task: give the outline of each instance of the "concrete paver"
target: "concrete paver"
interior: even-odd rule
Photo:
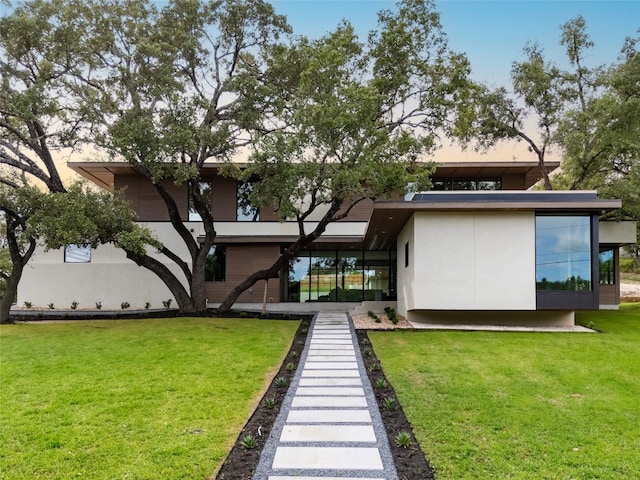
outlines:
[[[336,480],[340,478],[350,478],[362,480],[398,480],[387,437],[369,380],[366,374],[353,328],[346,314],[339,312],[318,313],[314,321],[295,376],[291,383],[280,412],[263,452],[253,480],[286,480],[292,478],[299,480]]]
[[[371,423],[372,421],[368,409],[344,409],[340,410],[318,409],[296,410],[291,409],[285,423],[290,424],[303,423],[301,424],[322,423],[336,424],[345,423]]]

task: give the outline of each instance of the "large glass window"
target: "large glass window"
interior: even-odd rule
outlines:
[[[337,288],[331,294],[330,300],[335,300],[341,302],[361,302],[363,299],[364,280],[363,259],[363,255],[361,251],[357,252],[349,251],[339,251],[338,254],[337,266],[338,282]]]
[[[205,261],[205,281],[225,281],[226,273],[226,249],[224,245],[213,245],[210,249]]]
[[[310,269],[310,257],[308,256],[300,256],[295,258],[289,263],[288,280],[285,287],[285,301],[292,302],[306,302],[310,300],[310,281],[309,277]]]
[[[391,252],[383,251],[366,251],[365,256],[364,279],[364,292],[365,300],[370,301],[382,301],[387,300],[395,296],[395,259],[390,256]],[[393,252],[395,258],[395,250]]]
[[[64,256],[64,263],[91,263],[91,245],[82,245],[70,244],[65,247]]]
[[[580,291],[591,290],[591,220],[589,216],[571,216],[567,215],[549,216],[536,216],[536,284],[538,290],[563,290]]]
[[[308,286],[302,287],[308,291],[308,301],[324,301],[335,300],[335,298],[331,298],[331,294],[335,295],[335,290],[337,285],[336,266],[336,258],[335,253],[324,253],[320,255],[312,255],[308,277]]]
[[[259,221],[259,210],[255,206],[251,205],[249,197],[253,190],[254,186],[253,182],[237,182],[237,221]]]
[[[599,256],[599,281],[600,285],[612,285],[616,283],[615,277],[614,264],[614,249],[606,249],[600,251]]]
[[[199,181],[191,188],[195,189],[189,194],[188,203],[189,207],[188,208],[188,221],[202,221],[201,215],[196,211],[193,200],[193,195],[198,195],[204,202],[209,208],[211,206],[212,192],[212,184],[210,180],[205,181]]]
[[[395,300],[395,251],[350,251],[341,251],[306,252],[290,261],[285,287],[284,302],[360,302],[364,300]]]

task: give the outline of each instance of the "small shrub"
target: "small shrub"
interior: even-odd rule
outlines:
[[[162,301],[164,307],[166,308],[170,308],[171,302],[172,304],[172,299],[169,299]]]
[[[286,387],[287,383],[287,381],[286,377],[284,377],[280,376],[275,379],[274,383],[276,387],[281,388]]]
[[[382,320],[378,317],[376,317],[374,321],[376,322],[374,323],[381,323]]]
[[[129,308],[130,306],[129,302],[125,301],[124,300],[121,304],[121,309],[124,310]]]
[[[360,343],[363,345],[369,345],[370,343],[369,339],[365,337],[361,339]]]
[[[388,306],[384,308],[384,311],[387,316],[391,322],[395,325],[397,324],[399,319],[398,318],[397,312],[391,307]]]
[[[151,303],[147,301],[146,303],[145,301],[145,305],[144,307],[145,309],[149,309],[151,307]]]
[[[396,435],[395,440],[396,445],[401,448],[408,448],[411,444],[411,436],[408,432],[404,431],[401,431]]]
[[[101,302],[97,302],[95,303],[96,309],[101,310],[102,306],[102,303]]]
[[[247,436],[243,437],[240,443],[243,448],[247,450],[251,450],[257,447],[257,442],[256,438],[252,435],[245,435]]]
[[[53,302],[52,302],[48,304],[48,308],[51,310],[54,310],[55,308],[55,306]]]
[[[26,301],[24,303],[24,307],[28,309],[32,308],[32,302]]]
[[[381,321],[379,317],[372,311],[368,311],[367,313],[369,317],[373,319],[376,323],[380,323]]]
[[[77,301],[72,301],[70,307],[72,310],[76,310],[78,306],[79,305]]]
[[[375,386],[376,388],[381,389],[386,388],[388,385],[389,384],[385,381],[387,380],[380,378],[382,379],[377,379],[375,382]]]
[[[292,372],[294,371],[296,367],[294,363],[290,362],[288,364],[287,362],[286,369],[287,371]]]
[[[385,397],[382,402],[383,408],[388,411],[392,411],[396,409],[397,404],[396,403],[396,399],[392,397]]]
[[[366,356],[371,356],[372,354],[372,349],[368,346],[367,346],[362,349],[362,353]]]
[[[276,404],[276,399],[273,397],[269,397],[264,400],[264,406],[269,409],[271,409],[275,408]]]
[[[369,371],[372,372],[380,371],[381,369],[381,367],[379,363],[374,363],[369,366]]]
[[[298,356],[298,352],[296,351],[291,351],[290,354],[291,357],[296,358]]]

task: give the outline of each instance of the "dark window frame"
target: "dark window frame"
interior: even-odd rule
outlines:
[[[598,232],[599,218],[599,212],[581,212],[559,211],[557,212],[536,212],[536,217],[549,216],[586,216],[590,217],[590,253],[591,289],[579,291],[563,290],[538,290],[536,286],[536,308],[539,310],[558,310],[599,309],[599,282],[595,280],[599,278],[599,236]]]
[[[599,274],[598,281],[600,285],[615,285],[619,282],[617,281],[616,254],[616,249],[613,247],[603,247],[599,249],[598,260]],[[603,263],[601,259],[601,255],[610,251],[611,258],[606,260],[609,265],[610,263],[610,270],[606,272],[606,277],[604,282],[603,280],[603,273],[602,267]]]

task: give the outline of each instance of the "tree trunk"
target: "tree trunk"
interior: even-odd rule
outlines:
[[[0,323],[13,323],[10,317],[10,309],[17,292],[18,286],[25,266],[35,251],[36,245],[35,239],[31,237],[28,239],[29,245],[22,254],[18,241],[16,232],[18,228],[24,228],[24,219],[13,217],[9,212],[5,210],[5,215],[7,216],[6,237],[12,263],[12,271],[6,281],[6,290],[0,302]]]
[[[338,199],[334,199],[329,209],[318,223],[313,231],[307,235],[301,233],[301,236],[281,254],[271,267],[254,273],[234,288],[217,309],[218,314],[225,314],[229,313],[232,307],[243,292],[250,288],[256,283],[261,280],[267,280],[271,278],[278,278],[281,269],[302,249],[309,245],[320,237],[325,231],[329,224],[346,217],[355,205],[364,199],[361,198],[352,202],[343,212],[338,215],[337,213],[342,207],[343,201]],[[304,218],[300,218],[298,221],[300,225],[300,231],[304,233],[303,226]]]
[[[10,310],[17,293],[19,281],[22,275],[23,268],[22,261],[19,265],[13,263],[12,271],[6,282],[6,289],[2,298],[0,301],[0,324],[14,323],[10,316]]]
[[[203,307],[198,308],[194,301],[182,284],[170,270],[163,264],[157,260],[145,254],[140,254],[124,249],[128,258],[135,262],[139,266],[146,268],[156,274],[165,284],[169,289],[177,302],[179,310],[181,314],[191,314],[203,311]]]
[[[285,255],[281,255],[277,261],[269,268],[255,272],[242,282],[235,287],[217,309],[218,314],[226,314],[230,312],[232,307],[243,292],[250,288],[256,283],[261,280],[267,280],[271,278],[277,278],[281,268],[285,262]],[[288,262],[290,256],[286,256],[286,262]]]
[[[544,190],[553,190],[553,189],[545,163],[545,154],[544,150],[536,150],[540,172],[543,179],[544,185]]]

